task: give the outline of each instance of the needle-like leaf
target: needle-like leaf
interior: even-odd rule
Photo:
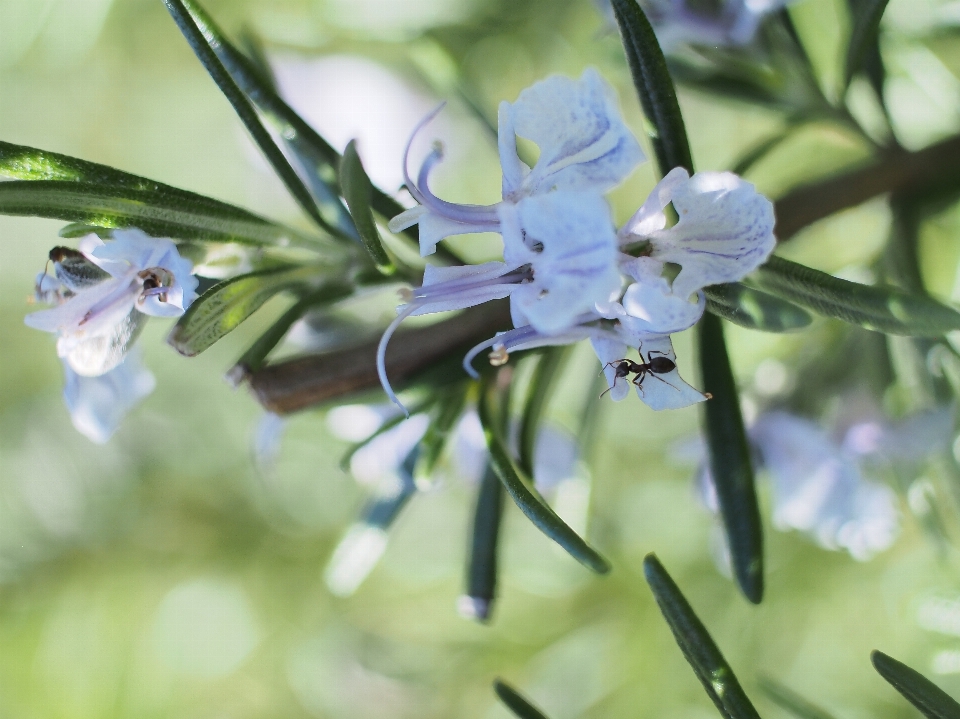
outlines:
[[[960,313],[925,295],[910,294],[892,287],[861,285],[773,256],[749,278],[762,289],[826,316],[835,318],[873,330],[890,334],[920,337],[936,337],[960,328]]]
[[[502,680],[498,678],[494,683],[494,689],[500,699],[519,719],[547,719],[546,715],[538,709],[528,700],[518,692]]]
[[[644,560],[645,577],[666,620],[669,625],[680,648],[709,696],[725,719],[760,719],[759,715],[740,685],[734,673],[710,635],[673,580],[654,554],[648,554]]]
[[[876,650],[871,655],[871,660],[878,673],[929,719],[960,719],[960,704],[941,689],[917,671],[880,651]]]
[[[481,395],[478,409],[488,446],[491,466],[516,504],[541,532],[556,542],[578,561],[599,574],[609,573],[610,566],[606,559],[590,546],[554,512],[528,479],[521,472],[513,460],[502,437],[492,411],[490,392],[485,390]]]
[[[742,591],[751,602],[759,603],[764,595],[762,526],[754,482],[754,474],[740,407],[739,397],[728,357],[720,318],[706,313],[697,325],[699,336],[699,355],[704,391],[711,394],[713,398],[701,404],[710,465],[729,546],[735,576]]]

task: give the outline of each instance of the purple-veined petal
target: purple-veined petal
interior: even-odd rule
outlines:
[[[773,204],[757,191],[753,185],[728,172],[702,172],[673,187],[670,197],[680,220],[671,228],[656,231],[649,235],[654,259],[679,264],[682,269],[672,284],[674,294],[686,297],[708,285],[739,280],[767,260],[775,245]]]
[[[578,81],[559,75],[551,76],[522,91],[514,103],[500,106],[499,146],[504,176],[504,199],[515,201],[523,197],[558,190],[590,190],[601,194],[622,182],[645,157],[637,141],[622,120],[614,92],[595,70],[587,69]],[[537,143],[540,153],[537,163],[524,178],[516,150],[514,134]]]
[[[599,194],[559,192],[525,198],[515,205],[504,204],[499,208],[508,264],[528,257],[533,269],[533,280],[518,286],[510,297],[515,317],[522,317],[538,331],[547,334],[559,333],[570,327],[578,316],[595,310],[597,303],[607,302],[621,288],[621,278],[616,264],[617,244],[606,202]]]

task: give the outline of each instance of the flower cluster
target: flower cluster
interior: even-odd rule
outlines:
[[[422,286],[409,292],[395,319],[383,335],[378,355],[379,376],[390,398],[399,405],[386,376],[384,359],[387,343],[405,317],[466,308],[491,300],[509,298],[514,328],[478,346],[467,355],[464,367],[472,374],[471,360],[482,350],[492,347],[495,360],[503,362],[511,351],[590,339],[607,376],[612,398],[619,401],[629,393],[629,374],[642,400],[654,409],[680,408],[708,398],[679,378],[670,336],[695,324],[705,309],[704,286],[738,280],[764,262],[775,245],[773,206],[748,183],[728,172],[700,172],[691,177],[682,167],[668,173],[632,218],[617,232],[603,194],[623,181],[645,157],[638,143],[621,117],[613,91],[594,69],[587,69],[579,80],[554,75],[524,90],[514,103],[502,102],[499,111],[498,145],[503,177],[501,202],[491,206],[453,204],[437,197],[429,188],[429,173],[443,156],[439,146],[423,162],[415,182],[407,172],[410,142],[403,161],[407,187],[419,205],[393,218],[389,227],[395,232],[419,224],[421,255],[430,255],[444,237],[490,231],[503,236],[503,261],[457,267],[426,267]],[[532,168],[521,161],[517,149],[517,136],[535,142],[541,154]],[[641,364],[626,361],[628,348],[640,351]],[[668,207],[676,212],[677,221],[668,227]],[[415,136],[437,111],[416,127]]]
[[[172,240],[153,238],[136,229],[115,231],[113,240],[105,242],[95,235],[88,235],[80,241],[78,250],[62,247],[50,251],[54,274],[40,273],[36,283],[36,299],[56,306],[29,314],[25,319],[27,326],[56,334],[58,354],[62,360],[66,377],[64,397],[76,429],[94,441],[101,443],[110,438],[126,412],[154,389],[153,375],[141,365],[138,354],[127,354],[144,327],[148,316],[173,317],[182,315],[195,298],[198,281],[194,276],[192,264],[180,256]]]
[[[864,561],[891,546],[898,534],[900,518],[895,494],[887,485],[873,478],[886,473],[905,475],[908,482],[918,473],[918,469],[937,452],[948,451],[953,435],[953,407],[944,408],[915,414],[897,423],[889,423],[876,411],[859,418],[841,431],[830,433],[811,420],[780,410],[766,412],[757,417],[749,431],[749,439],[760,465],[766,469],[771,483],[773,504],[772,517],[774,526],[781,531],[795,530],[806,534],[819,545],[829,550],[846,550],[855,560]],[[698,478],[699,492],[706,506],[715,513],[719,511],[715,487],[708,467],[702,462]]]

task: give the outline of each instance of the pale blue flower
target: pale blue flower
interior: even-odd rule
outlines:
[[[505,332],[472,348],[464,358],[464,368],[472,376],[478,376],[472,365],[473,360],[485,349],[492,349],[491,364],[506,363],[510,353],[546,346],[571,344],[588,338],[599,359],[610,388],[609,394],[614,401],[620,401],[628,395],[633,378],[616,377],[616,363],[627,358],[633,349],[641,353],[641,361],[645,363],[658,356],[665,357],[676,365],[676,357],[669,334],[633,330],[620,321],[613,322],[595,313],[586,313],[578,318],[578,322],[558,335],[541,334],[529,325]],[[654,410],[679,409],[710,398],[684,381],[676,368],[666,373],[647,373],[639,383],[633,385],[642,401]]]
[[[524,90],[514,103],[502,102],[499,111],[498,145],[503,175],[503,203],[515,203],[526,198],[561,190],[601,194],[622,182],[645,157],[637,141],[621,118],[613,91],[594,69],[587,69],[579,80],[554,75]],[[440,240],[451,235],[481,232],[500,232],[499,205],[485,206],[454,204],[439,199],[429,190],[428,179],[430,171],[442,158],[442,149],[437,146],[422,164],[416,183],[406,173],[410,143],[403,162],[407,188],[420,205],[392,219],[389,225],[394,233],[419,223],[421,256],[432,254]],[[533,168],[527,167],[519,158],[516,145],[517,135],[538,144],[540,155]],[[435,115],[435,111],[414,130],[414,136]]]
[[[105,243],[94,234],[81,239],[78,252],[58,248],[62,256],[53,263],[59,287],[54,289],[48,279],[39,281],[37,295],[59,302],[56,307],[26,315],[25,322],[28,326],[57,334],[57,354],[79,375],[97,377],[118,366],[142,329],[147,316],[175,317],[182,315],[196,296],[198,281],[192,273],[192,264],[180,256],[174,243],[168,239],[153,238],[136,229],[114,231],[114,240]]]
[[[851,444],[859,444],[864,451],[864,432],[872,432],[878,424],[873,420],[852,426],[841,441],[834,439],[829,432],[811,420],[782,411],[772,411],[760,415],[747,432],[761,466],[766,469],[773,492],[773,525],[781,531],[797,530],[809,536],[822,547],[833,550],[845,550],[855,559],[864,561],[891,546],[899,533],[900,515],[895,494],[887,485],[867,477],[864,470],[870,466],[864,459],[881,451],[879,443],[867,453],[851,451]],[[952,426],[952,418],[947,432],[927,433],[925,437],[912,436],[910,454],[916,458],[926,458],[935,449],[949,442]],[[700,488],[706,505],[714,512],[718,511],[716,494],[709,468],[701,467]],[[906,446],[900,441],[905,434],[885,428],[882,452],[898,453]],[[917,452],[918,441],[923,447]]]
[[[737,281],[765,262],[776,245],[773,204],[749,183],[730,172],[700,172],[690,177],[684,168],[675,168],[660,181],[644,204],[618,233],[622,246],[648,241],[650,248],[647,262],[674,263],[682,268],[672,284],[672,293],[684,299],[708,285]],[[665,208],[672,203],[678,217],[677,223],[668,229]]]
[[[138,352],[134,351],[127,354],[120,364],[101,375],[94,377],[83,376],[75,372],[67,362],[63,362],[65,377],[63,396],[74,427],[82,434],[94,442],[102,444],[109,440],[128,412],[153,391],[155,384],[154,375],[142,365]]]
[[[390,399],[401,406],[390,386],[385,367],[386,348],[394,332],[406,317],[467,308],[495,299],[509,297],[514,325],[529,325],[542,334],[561,334],[583,313],[593,310],[598,303],[607,303],[619,294],[622,282],[616,265],[617,241],[606,202],[596,194],[556,191],[546,195],[524,198],[514,205],[505,203],[498,208],[504,241],[504,262],[489,262],[481,265],[443,268],[427,266],[422,286],[409,292],[398,316],[382,335],[377,357],[380,379]]]

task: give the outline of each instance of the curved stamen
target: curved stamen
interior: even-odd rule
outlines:
[[[537,336],[539,333],[529,325],[504,332],[475,346],[468,351],[463,360],[463,368],[473,379],[479,379],[479,374],[472,366],[473,361],[483,350],[499,345],[503,346],[503,351],[509,354],[511,347],[521,343],[526,340]]]
[[[445,101],[426,116],[414,129],[405,147],[403,159],[403,173],[406,187],[416,201],[443,217],[456,221],[468,223],[488,223],[495,226],[499,221],[494,206],[460,205],[441,200],[430,192],[427,182],[427,177],[430,171],[443,157],[442,148],[436,147],[427,157],[421,167],[416,184],[409,175],[409,154],[414,140],[418,134],[445,106]]]
[[[378,345],[376,362],[378,375],[381,385],[391,401],[395,404],[409,417],[410,413],[397,397],[392,388],[386,373],[385,356],[387,346],[392,336],[402,322],[421,306],[421,304],[411,303],[401,311],[385,330]]]
[[[405,184],[408,190],[417,202],[424,205],[428,204],[424,199],[418,188],[413,182],[408,171],[409,159],[409,155],[414,139],[423,128],[444,108],[446,103],[442,102],[439,106],[432,111],[416,125],[410,136],[405,147],[403,157],[403,174]]]

